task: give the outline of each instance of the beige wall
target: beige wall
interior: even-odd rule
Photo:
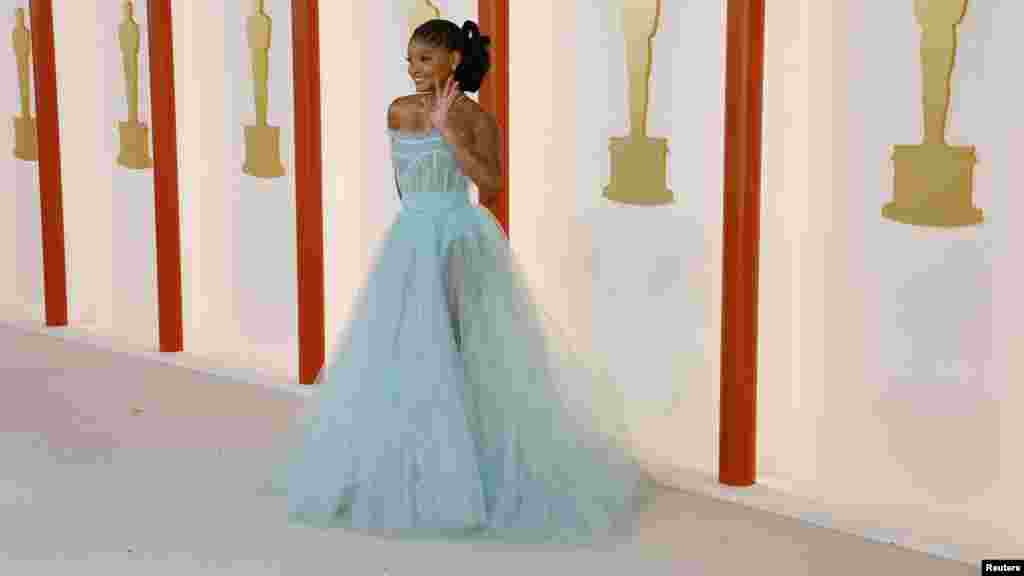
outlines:
[[[1018,1],[972,2],[961,30],[949,141],[978,146],[975,201],[989,220],[981,228],[929,231],[883,220],[880,207],[892,197],[890,146],[921,141],[918,34],[911,3],[826,3],[769,1],[765,143],[766,178],[761,261],[760,465],[767,479],[804,496],[820,499],[835,516],[853,516],[876,525],[875,537],[926,546],[942,553],[970,559],[1006,555],[1024,548],[1019,513],[1024,471],[1012,439],[1024,436],[1019,414],[1024,398],[1013,384],[1021,381],[1022,309],[1018,298],[1024,283],[1013,250],[1023,241],[1014,220],[1020,176],[1012,151],[1023,143],[1014,110],[1022,90],[1013,60],[1024,48],[1012,24],[1024,14]]]
[[[182,1],[174,3],[176,72],[181,87],[177,92],[183,239],[183,281],[186,309],[186,347],[189,351],[292,381],[296,380],[298,358],[292,65],[291,4],[288,0],[268,0],[264,6],[273,23],[269,68],[268,124],[280,128],[281,161],[286,175],[272,179],[257,179],[241,172],[245,156],[244,126],[254,122],[253,88],[245,29],[253,3],[198,3]]]
[[[241,130],[252,110],[243,6],[179,1],[173,3],[183,267],[185,351],[225,364],[261,371],[282,379],[294,379],[296,365],[294,192],[290,175],[274,181],[256,181],[241,174]],[[67,242],[70,321],[74,326],[134,348],[157,350],[157,323],[153,170],[130,171],[114,163],[119,148],[116,123],[128,117],[117,29],[122,17],[119,3],[57,2],[54,13],[60,111],[65,224]],[[271,53],[271,123],[282,127],[282,152],[285,165],[291,167],[291,98],[290,7],[288,0],[268,1],[266,10],[275,16],[275,49]],[[152,127],[149,110],[148,37],[146,2],[135,2],[135,16],[141,35],[139,92],[141,120]]]
[[[1021,380],[1011,346],[1021,342],[1019,306],[1008,295],[1021,292],[1009,249],[1018,243],[1010,224],[1013,179],[1011,98],[1018,92],[1009,62],[1000,69],[993,63],[1019,52],[1013,32],[999,32],[995,23],[1012,21],[1016,4],[1005,2],[974,8],[964,23],[950,140],[979,145],[976,199],[991,221],[980,229],[941,232],[909,228],[881,219],[881,206],[892,197],[888,147],[920,138],[916,26],[910,4],[902,11],[887,4],[850,6],[808,1],[769,3],[761,271],[758,482],[821,505],[812,520],[865,527],[862,534],[968,560],[1016,549],[1024,538],[1012,517],[1024,477],[1008,439],[1022,434],[1012,412],[1022,399],[1009,383]],[[611,368],[626,390],[627,406],[639,443],[652,461],[717,477],[720,282],[723,5],[668,9],[655,44],[649,133],[670,138],[669,180],[678,204],[660,209],[611,206],[598,197],[608,177],[607,136],[625,133],[627,121],[621,45],[614,8],[576,3],[542,9],[512,6],[510,28],[533,31],[511,54],[512,241],[546,309]]]
[[[157,319],[152,171],[131,171],[115,165],[119,149],[117,124],[128,116],[117,29],[122,17],[118,3],[102,4],[65,1],[54,3],[54,24],[61,139],[61,160],[67,264],[69,321],[117,340],[150,350],[157,349]],[[147,17],[145,3],[136,3],[135,18],[140,27],[139,90],[140,119],[150,126]]]
[[[17,63],[10,41],[10,32],[15,28],[15,8],[27,8],[28,1],[2,0],[0,4],[0,23],[3,27],[5,42],[0,49],[0,83],[4,95],[0,102],[0,114],[6,127],[3,133],[8,136],[0,150],[0,182],[4,183],[0,193],[0,279],[0,311],[8,318],[41,322],[44,317],[42,286],[42,262],[40,208],[37,165],[16,159],[13,154],[14,140],[13,118],[20,112]],[[34,115],[34,98],[31,104]]]
[[[98,21],[98,7],[93,3],[60,2],[54,5],[54,39],[58,70],[58,99],[62,153],[61,162],[68,285],[69,322],[103,326],[109,330],[112,320],[113,282],[112,254],[113,216],[112,198],[115,146],[115,122],[118,103],[105,95],[97,78],[106,78],[103,54],[112,46],[101,25],[81,25]]]
[[[831,76],[831,51],[820,48],[829,42],[830,26],[809,26],[810,21],[831,15],[831,5],[806,1],[769,2],[766,13],[766,36],[762,180],[763,185],[759,289],[758,408],[758,481],[787,486],[816,478],[816,427],[822,409],[823,387],[813,385],[824,381],[824,278],[819,271],[824,262],[820,238],[829,232],[829,222],[816,216],[830,199],[829,194],[832,163],[827,149],[811,143],[831,140],[833,96],[832,85],[819,79]]]
[[[627,134],[629,115],[624,48],[617,3],[511,4],[509,30],[529,30],[521,39],[511,38],[510,67],[511,237],[540,302],[595,362],[606,366],[623,389],[629,421],[645,456],[662,464],[716,471],[718,403],[722,152],[723,5],[715,3],[666,4],[654,43],[648,133],[669,138],[668,183],[677,200],[671,207],[616,206],[601,197],[609,178],[608,138]]]

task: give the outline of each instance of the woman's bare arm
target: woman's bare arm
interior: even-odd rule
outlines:
[[[480,113],[477,118],[472,129],[473,138],[466,138],[453,129],[447,129],[441,134],[453,147],[457,161],[463,173],[476,184],[480,192],[480,203],[488,203],[494,198],[502,186],[502,175],[500,141],[500,131],[492,116],[486,113]]]

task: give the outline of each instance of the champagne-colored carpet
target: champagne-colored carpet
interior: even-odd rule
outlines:
[[[708,497],[666,489],[653,510],[640,518],[636,540],[608,550],[569,550],[490,543],[396,542],[336,531],[322,531],[285,524],[281,499],[265,490],[274,444],[304,399],[297,395],[20,330],[0,326],[0,574],[27,576],[33,574],[174,574],[419,575],[582,574],[681,575],[778,574],[793,575],[972,575],[976,567],[870,541]]]

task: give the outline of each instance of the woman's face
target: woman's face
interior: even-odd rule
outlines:
[[[412,40],[409,45],[407,60],[408,64],[408,72],[415,84],[416,92],[427,92],[435,90],[437,86],[444,87],[445,83],[459,63],[460,54],[456,52],[451,52],[442,47],[431,46],[420,42],[416,40]]]

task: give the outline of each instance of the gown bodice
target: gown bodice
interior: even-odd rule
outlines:
[[[401,197],[403,211],[437,214],[470,205],[469,180],[459,169],[452,149],[436,130],[426,134],[415,134],[389,130],[392,147],[392,160]]]

